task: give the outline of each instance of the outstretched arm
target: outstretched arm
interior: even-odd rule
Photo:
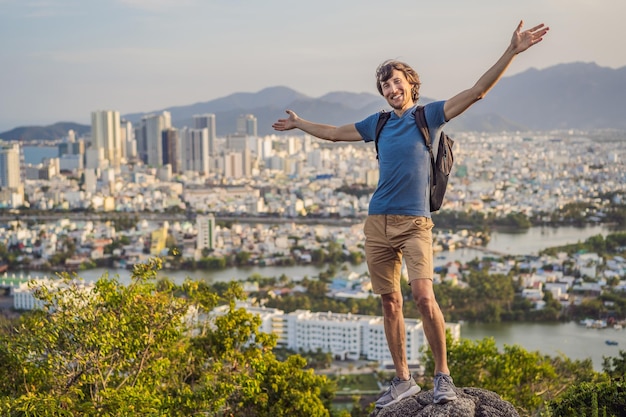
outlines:
[[[285,110],[289,117],[285,119],[279,119],[271,126],[278,131],[284,131],[296,128],[301,130],[316,137],[334,142],[341,141],[359,141],[363,139],[356,128],[354,124],[352,124],[336,127],[338,126],[327,125],[315,123],[302,119],[294,112],[290,110]]]
[[[448,121],[461,114],[474,103],[483,98],[486,94],[499,80],[513,60],[516,55],[526,50],[532,46],[542,41],[549,28],[541,24],[522,32],[523,22],[521,20],[513,34],[510,44],[504,53],[496,63],[484,74],[479,79],[474,86],[469,89],[465,90],[446,101],[444,108],[445,117]]]

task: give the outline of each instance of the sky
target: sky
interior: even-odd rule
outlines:
[[[169,107],[205,102],[239,92],[257,92],[267,87],[286,86],[313,98],[335,91],[376,93],[374,71],[379,63],[390,58],[404,60],[420,73],[422,96],[443,100],[471,86],[503,53],[519,20],[523,20],[526,29],[543,22],[551,28],[543,42],[516,57],[505,76],[515,75],[530,68],[543,69],[562,63],[591,62],[614,69],[626,66],[625,0],[441,0],[437,1],[399,0],[291,0],[0,0],[0,132],[21,126],[45,125],[61,121],[89,124],[92,110],[118,110],[121,114],[156,111]]]

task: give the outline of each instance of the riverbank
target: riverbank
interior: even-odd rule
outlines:
[[[442,251],[435,254],[434,267],[444,266],[450,262],[457,262],[464,263],[476,259],[481,259],[489,254],[512,255],[535,255],[546,248],[581,242],[592,236],[599,235],[607,235],[616,231],[612,228],[604,225],[597,225],[580,228],[571,226],[554,228],[550,227],[533,227],[521,233],[514,233],[498,231],[492,233],[490,241],[485,247],[475,248],[464,247],[453,250]],[[296,280],[306,277],[311,278],[328,269],[327,265],[302,264],[289,266],[260,266],[238,267],[210,270],[162,270],[158,276],[165,276],[177,283],[181,283],[187,278],[202,280],[208,283],[235,281],[242,281],[254,274],[258,274],[264,277],[278,277],[284,274]],[[77,275],[88,281],[96,280],[104,274],[119,275],[121,280],[126,281],[130,279],[131,271],[123,268],[95,268],[86,270],[76,271]],[[55,272],[47,271],[35,271],[21,270],[19,271],[8,271],[8,275],[54,276]],[[367,271],[367,263],[363,262],[359,264],[345,264],[338,268],[361,274]]]
[[[612,356],[617,355],[620,349],[626,349],[626,331],[617,332],[613,338],[613,329],[598,330],[585,328],[574,323],[544,324],[508,323],[498,324],[464,324],[461,331],[462,337],[475,340],[493,336],[499,346],[518,344],[528,350],[536,350],[551,356],[563,354],[572,359],[581,359],[591,358],[596,369],[601,369],[602,355]],[[595,226],[584,228],[569,227],[563,228],[532,228],[524,233],[495,233],[485,250],[496,250],[514,255],[535,254],[546,248],[578,242],[599,234],[606,235],[614,231],[602,226]],[[279,277],[284,274],[296,282],[306,277],[314,278],[328,269],[328,265],[297,265],[295,266],[262,266],[231,268],[220,270],[211,270],[179,271],[165,270],[159,271],[158,276],[168,278],[177,283],[182,283],[185,279],[200,280],[210,283],[236,281],[243,281],[252,276],[257,274],[263,277]],[[483,251],[467,248],[463,248],[451,251],[438,252],[435,257],[435,266],[443,266],[452,261],[467,262],[486,255]],[[106,274],[119,277],[122,282],[130,282],[131,270],[97,268],[91,270],[79,271],[77,275],[87,281],[94,281]],[[352,272],[362,274],[367,272],[367,266],[365,262],[358,264],[344,264],[337,269],[348,273]],[[605,339],[615,339],[619,344],[610,346],[605,344]],[[42,271],[30,272],[33,277],[42,276]]]

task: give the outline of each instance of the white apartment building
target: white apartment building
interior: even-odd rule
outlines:
[[[211,214],[207,215],[201,215],[197,216],[196,222],[196,226],[198,231],[197,236],[197,241],[196,246],[199,251],[206,248],[211,250],[215,249],[216,245],[216,224],[214,216]]]
[[[230,152],[224,155],[224,178],[243,178],[245,169],[244,164],[244,154],[237,152]]]
[[[383,321],[383,317],[347,314],[313,312],[300,309],[286,315],[282,310],[262,307],[254,307],[244,303],[239,303],[237,308],[244,308],[251,313],[258,315],[261,319],[260,332],[277,335],[277,345],[298,352],[314,352],[318,350],[331,353],[336,360],[354,360],[363,359],[377,362],[382,365],[392,364],[392,360],[385,335]],[[409,364],[419,364],[423,346],[427,343],[421,320],[413,319],[405,319],[405,326],[407,346],[407,359]],[[31,285],[23,283],[13,290],[14,300],[14,308],[18,310],[29,310],[42,307],[42,303],[33,296]],[[447,329],[455,340],[460,339],[460,323],[447,323]],[[218,316],[226,313],[228,306],[221,306],[213,310],[210,316]],[[64,285],[61,281],[44,279],[37,280],[48,286]],[[93,283],[78,283],[86,292],[93,288]]]
[[[18,207],[24,204],[24,188],[22,180],[22,174],[20,170],[20,145],[16,143],[9,144],[5,142],[0,141],[0,205],[7,207]]]
[[[20,145],[17,143],[0,143],[0,187],[3,187],[16,189],[20,187],[22,183],[21,179],[20,164]]]
[[[103,149],[104,158],[108,160],[110,166],[119,167],[122,159],[123,151],[123,147],[121,130],[120,115],[119,111],[102,110],[92,112],[91,117],[91,123],[92,147],[98,149]]]
[[[313,352],[319,349],[324,352],[330,352],[334,358],[341,360],[353,360],[364,359],[378,362],[382,365],[391,364],[392,360],[385,335],[383,324],[383,317],[347,314],[313,312],[306,310],[298,310],[285,315],[281,310],[253,307],[241,302],[238,307],[244,308],[250,312],[259,315],[262,321],[261,330],[266,333],[274,333],[278,338],[277,345],[295,351],[308,351]],[[419,364],[422,348],[427,343],[421,320],[413,319],[405,319],[405,323],[407,346],[407,359],[410,364]],[[455,340],[460,339],[460,323],[447,323],[447,328]],[[226,311],[227,305],[214,310],[214,313],[222,314]]]
[[[32,282],[25,282],[20,284],[19,287],[13,289],[14,305],[14,309],[19,310],[30,310],[42,308],[45,303],[41,300],[34,297],[32,288],[43,285],[50,289],[57,289],[62,288],[66,285],[63,281],[56,279],[50,279],[46,277],[37,279]],[[79,291],[90,292],[94,287],[94,283],[87,283],[80,281],[75,281],[70,284],[75,285],[81,290]]]

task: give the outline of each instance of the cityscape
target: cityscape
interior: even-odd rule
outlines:
[[[378,180],[375,152],[370,144],[330,144],[305,134],[258,136],[255,115],[241,114],[232,134],[219,138],[215,133],[216,117],[212,113],[194,116],[194,127],[173,128],[169,114],[146,115],[137,127],[121,119],[117,111],[94,111],[91,134],[80,138],[71,130],[59,141],[2,142],[0,148],[0,250],[0,286],[6,293],[0,300],[0,315],[12,318],[43,305],[36,292],[39,285],[53,290],[68,283],[53,276],[58,272],[82,272],[89,269],[126,270],[160,257],[166,270],[213,269],[235,265],[274,266],[319,264],[324,259],[343,259],[344,266],[326,281],[324,297],[339,303],[372,299],[369,275],[350,270],[364,263],[363,228],[370,196]],[[442,213],[480,213],[493,219],[521,215],[550,224],[569,206],[582,207],[575,217],[584,224],[603,225],[615,209],[624,205],[626,141],[615,139],[613,132],[568,130],[543,132],[461,133],[455,135],[454,167]],[[370,395],[383,386],[375,378],[390,370],[392,363],[380,315],[272,307],[271,301],[307,292],[306,278],[291,276],[268,288],[253,280],[240,283],[249,300],[236,306],[259,318],[259,331],[274,337],[277,350],[330,357],[333,366],[315,370],[318,375],[355,371],[354,379],[369,374]],[[520,291],[514,296],[534,312],[553,312],[601,299],[602,293],[626,294],[626,244],[608,258],[589,251],[508,257],[485,248],[490,232],[469,224],[451,229],[434,227],[434,254],[464,248],[479,250],[486,256],[474,266],[489,276],[511,277]],[[409,370],[423,376],[426,341],[422,320],[408,316],[405,321]],[[434,284],[468,291],[468,265],[452,260],[435,269]],[[581,321],[580,331],[611,328],[621,331],[626,322],[620,314]],[[445,324],[453,340],[461,341],[463,322],[457,318]],[[212,319],[231,314],[228,304],[212,309]],[[96,282],[73,280],[80,290],[89,291]],[[621,344],[623,332],[616,332],[605,343]],[[603,310],[617,307],[613,302],[604,301]],[[195,320],[190,309],[184,320]]]
[[[242,114],[228,136],[217,137],[215,114],[194,115],[194,127],[173,128],[170,112],[144,115],[136,126],[121,118],[118,111],[93,111],[90,137],[77,137],[72,130],[59,141],[43,143],[3,142],[0,152],[0,206],[7,212],[23,208],[20,219],[29,213],[41,220],[54,212],[61,221],[66,212],[68,219],[97,219],[96,215],[141,213],[137,228],[124,248],[128,263],[141,262],[147,256],[162,255],[173,239],[183,258],[200,259],[207,249],[219,257],[247,245],[254,259],[273,264],[271,253],[281,255],[295,237],[308,250],[331,232],[349,251],[356,251],[362,236],[359,224],[365,218],[370,195],[378,180],[377,164],[372,144],[332,144],[304,134],[257,136],[257,120],[253,114]],[[626,185],[626,144],[607,133],[572,131],[487,133],[461,133],[455,136],[455,162],[443,210],[483,212],[498,219],[517,212],[529,217],[546,216],[570,203],[593,203],[595,210],[582,213],[586,222],[600,222],[605,214],[603,204],[622,204]],[[65,260],[68,269],[74,269],[87,259],[103,256],[103,247],[120,232],[111,224],[78,224],[64,220],[55,224],[39,225],[31,229],[23,222],[2,230],[4,245],[23,245],[25,255],[34,254],[31,267],[37,270],[55,253],[64,251],[65,241],[56,239],[67,229],[79,248],[74,259]],[[236,224],[232,230],[215,231],[216,219],[260,219],[255,226]],[[452,245],[481,245],[481,236],[472,235],[438,241],[434,248]],[[40,145],[51,151],[47,158],[27,162],[23,153]],[[339,233],[323,226],[332,220],[343,223]],[[314,222],[314,227],[300,227],[303,221]],[[598,198],[609,194],[612,200]],[[150,217],[164,221],[149,222]],[[289,223],[276,225],[279,219]],[[83,247],[89,239],[88,252]]]
[[[333,245],[354,262],[364,262],[362,223],[366,215],[370,194],[378,181],[375,153],[371,144],[330,144],[305,134],[257,136],[257,121],[253,114],[241,114],[231,135],[217,137],[215,114],[194,115],[194,127],[173,128],[169,112],[144,116],[137,127],[122,119],[117,111],[93,111],[91,136],[77,137],[72,130],[60,141],[31,143],[3,143],[0,155],[1,204],[7,219],[0,231],[0,241],[13,257],[12,264],[29,271],[77,271],[107,264],[115,268],[129,268],[156,256],[169,257],[174,249],[180,264],[165,263],[170,268],[206,267],[210,260],[236,257],[247,265],[275,265],[308,264],[315,261],[316,251]],[[593,203],[594,209],[582,213],[585,223],[602,223],[608,204],[622,204],[626,186],[626,144],[602,132],[571,131],[487,133],[462,133],[455,136],[455,165],[442,211],[481,212],[497,218],[520,212],[529,217],[546,216],[571,203]],[[607,282],[625,276],[626,262],[619,256],[604,265],[600,258],[587,255],[570,259],[545,257],[533,261],[535,269],[570,261],[595,283],[583,283],[557,272],[519,277],[524,283],[523,296],[541,308],[544,291],[550,291],[564,306],[575,301],[568,293],[598,294]],[[463,247],[481,248],[489,237],[474,229],[442,230],[435,228],[433,248],[435,252]],[[27,310],[35,306],[29,291],[3,258],[4,278],[21,296],[14,299],[14,307]],[[341,285],[340,297],[368,297],[371,293],[366,276],[352,277],[348,286]],[[463,285],[457,265],[449,265],[437,280]],[[42,148],[51,152],[39,161],[27,161],[24,151]],[[510,262],[492,263],[493,273],[508,273],[514,265]],[[626,287],[623,281],[616,288]]]

